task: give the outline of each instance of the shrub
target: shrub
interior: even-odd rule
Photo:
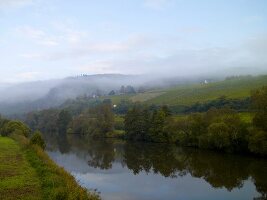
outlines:
[[[250,132],[249,141],[248,147],[251,152],[262,155],[267,155],[267,132],[260,130],[256,129],[252,129]]]
[[[220,123],[212,123],[208,128],[208,137],[211,144],[214,148],[219,149],[227,149],[231,145],[229,129],[227,125],[223,122],[218,122]]]
[[[39,146],[43,149],[45,149],[45,142],[42,136],[40,131],[35,131],[33,135],[30,140],[30,144],[34,144]]]
[[[31,131],[29,127],[23,123],[19,121],[8,121],[10,122],[6,123],[2,129],[2,135],[6,135],[6,136],[11,134],[14,133],[21,134],[25,136],[26,137],[28,137]]]

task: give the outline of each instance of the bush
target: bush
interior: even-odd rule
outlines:
[[[227,125],[223,122],[218,122],[220,123],[212,123],[208,128],[208,136],[211,146],[215,147],[214,148],[222,150],[223,149],[228,149],[231,144],[230,137],[229,129]]]
[[[256,129],[252,129],[250,132],[249,142],[248,147],[251,152],[262,155],[267,155],[267,133],[264,131]]]
[[[40,131],[35,131],[33,135],[30,140],[30,144],[34,144],[39,146],[43,149],[45,149],[45,142],[42,136]]]
[[[6,122],[3,128],[2,126],[2,135],[6,135],[5,136],[9,135],[13,133],[21,134],[25,136],[26,137],[28,137],[31,131],[29,127],[23,123],[19,121],[9,121],[7,124]]]

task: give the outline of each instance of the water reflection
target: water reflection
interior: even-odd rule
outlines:
[[[98,188],[106,199],[116,198],[126,199],[130,195],[132,199],[162,199],[165,195],[166,199],[176,199],[179,197],[186,199],[201,199],[206,195],[205,199],[211,199],[215,197],[218,199],[218,195],[223,199],[253,199],[267,199],[267,160],[235,155],[222,154],[194,149],[186,148],[180,148],[174,145],[156,144],[130,143],[118,140],[93,140],[81,138],[77,136],[68,136],[55,140],[50,138],[54,142],[48,142],[48,153],[54,160],[71,172],[86,186],[93,188]],[[157,184],[162,188],[166,187],[167,193],[155,189],[149,193],[146,189],[150,186],[144,186],[134,193],[132,193],[132,188],[145,183],[152,184]],[[180,189],[186,185],[191,185],[193,188]],[[122,189],[114,189],[114,184],[118,184]],[[199,193],[196,197],[191,192]],[[174,185],[181,188],[173,188]],[[203,187],[203,191],[197,190]]]

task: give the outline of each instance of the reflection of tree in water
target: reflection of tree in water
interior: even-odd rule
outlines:
[[[104,169],[108,169],[112,168],[112,163],[114,160],[115,152],[114,148],[113,143],[106,140],[100,140],[102,141],[93,140],[95,141],[91,141],[88,145],[88,152],[91,158],[88,162],[88,165],[93,167],[96,168]]]
[[[188,171],[193,177],[197,177],[205,179],[208,182],[214,187],[217,188],[225,187],[230,191],[235,188],[241,188],[243,185],[243,181],[249,177],[249,173],[247,168],[245,167],[250,160],[248,159],[243,159],[238,156],[233,156],[225,154],[217,154],[207,151],[189,150],[184,154],[187,158],[187,163],[186,167]]]
[[[194,177],[202,178],[204,179],[215,188],[220,188],[224,187],[230,191],[235,188],[241,188],[244,181],[252,177],[258,192],[262,194],[262,199],[266,199],[267,189],[267,160],[259,160],[248,157],[246,157],[235,155],[221,154],[208,151],[202,151],[197,149],[187,148],[180,148],[170,145],[152,144],[130,143],[126,143],[124,150],[124,161],[128,168],[132,170],[135,175],[142,171],[148,172],[159,173],[166,177],[172,177],[172,178],[185,175],[189,173]]]
[[[95,168],[106,169],[112,168],[112,164],[115,160],[121,162],[122,166],[126,166],[136,174],[142,172],[160,174],[165,177],[169,177],[174,178],[178,176],[183,176],[189,173],[191,176],[201,178],[207,181],[213,188],[220,188],[224,187],[230,191],[235,188],[241,188],[245,180],[252,178],[257,190],[262,195],[257,199],[266,199],[267,189],[267,161],[263,159],[262,160],[249,157],[226,154],[221,154],[209,151],[205,151],[191,148],[180,148],[174,145],[146,143],[120,143],[120,145],[112,140],[87,140],[89,141],[83,142],[90,156],[89,165]]]
[[[59,150],[62,154],[67,153],[70,151],[70,145],[66,136],[67,135],[60,135],[62,136],[57,136],[57,139]]]
[[[133,170],[134,175],[140,173],[138,172],[144,171],[148,173],[152,171],[157,174],[159,173],[166,177],[176,177],[176,172],[182,172],[184,168],[182,163],[175,159],[175,155],[173,151],[173,147],[170,145],[164,145],[160,146],[157,144],[153,144],[147,143],[149,144],[135,143],[126,143],[124,150],[124,161],[129,169]]]
[[[56,150],[58,149],[62,154],[67,153],[70,151],[70,146],[68,138],[66,133],[64,134],[60,134],[57,132],[52,132],[50,133],[46,133],[43,135],[45,139],[45,141],[47,145],[47,149],[50,150]]]
[[[254,199],[261,200],[266,200],[267,198],[267,165],[265,160],[259,160],[257,161],[251,162],[249,166],[251,173],[252,174],[250,174],[253,180],[257,190],[262,196]]]

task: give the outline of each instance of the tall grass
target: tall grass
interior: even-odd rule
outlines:
[[[26,157],[31,166],[35,169],[41,183],[41,188],[43,199],[48,199],[55,200],[59,199],[73,200],[96,200],[100,199],[99,195],[93,191],[89,191],[81,186],[76,182],[74,177],[64,170],[64,168],[57,166],[49,157],[39,146],[35,145],[30,145],[28,139],[22,136],[12,135],[12,138],[16,140],[21,146],[26,155]]]

